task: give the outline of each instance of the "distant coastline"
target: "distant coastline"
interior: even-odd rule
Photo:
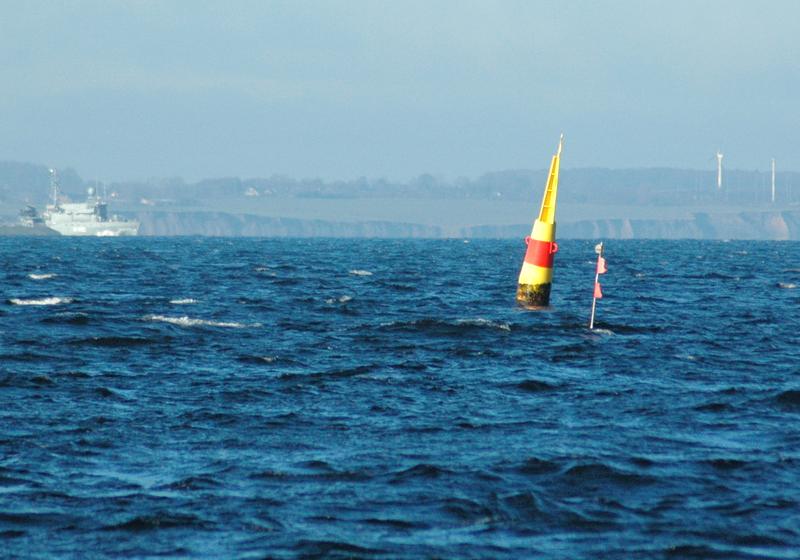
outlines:
[[[31,227],[19,225],[0,225],[0,236],[23,236],[42,237],[61,236],[58,232],[46,227]]]
[[[332,220],[290,218],[220,212],[154,212],[135,213],[135,218],[141,221],[141,236],[268,237],[393,238],[521,238],[528,234],[530,223],[446,226],[419,223],[370,220],[344,222]],[[581,239],[703,239],[800,240],[800,210],[779,212],[696,213],[686,218],[658,219],[599,218],[559,222],[558,237],[562,239],[576,238]],[[44,227],[0,226],[0,236],[60,236],[57,232]]]
[[[59,170],[63,192],[75,200],[81,199],[89,185],[106,192],[121,216],[141,221],[140,235],[159,236],[190,235],[213,236],[443,238],[511,238],[527,236],[540,200],[545,170],[511,170],[488,173],[473,179],[447,179],[427,174],[402,182],[362,178],[342,182],[292,178],[276,175],[266,178],[217,178],[188,183],[179,178],[102,184],[82,179],[75,170]],[[714,170],[657,169],[612,169],[588,168],[562,170],[557,235],[561,238],[738,239],[800,240],[800,172],[778,172],[775,202],[771,201],[768,171],[727,170],[722,190],[716,187]],[[19,209],[29,204],[42,208],[48,200],[48,167],[36,164],[0,161],[0,219],[14,225]],[[53,235],[14,226],[0,227],[0,235]]]

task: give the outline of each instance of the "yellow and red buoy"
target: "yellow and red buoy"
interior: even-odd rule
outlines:
[[[516,299],[525,306],[540,307],[549,305],[553,272],[554,256],[558,249],[555,239],[555,215],[560,159],[563,143],[563,133],[559,141],[557,151],[552,160],[539,216],[535,221],[530,236],[526,238],[527,249],[518,282]]]

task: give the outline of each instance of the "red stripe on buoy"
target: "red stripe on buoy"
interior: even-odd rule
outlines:
[[[553,268],[554,256],[558,249],[556,242],[542,241],[526,237],[527,249],[524,260],[530,264],[545,268]]]

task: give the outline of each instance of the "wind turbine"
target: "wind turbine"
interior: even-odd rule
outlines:
[[[775,201],[775,194],[776,188],[775,184],[776,174],[775,160],[773,157],[771,160],[771,201],[774,205]]]
[[[717,187],[720,191],[722,184],[722,163],[723,155],[718,149],[716,153],[717,165]]]

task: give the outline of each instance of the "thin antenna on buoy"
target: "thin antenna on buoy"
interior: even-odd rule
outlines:
[[[595,250],[598,256],[597,260],[595,280],[590,322],[589,327],[591,331],[594,327],[596,308],[597,299],[601,299],[603,297],[599,281],[599,275],[607,272],[606,262],[603,256],[604,248],[604,243],[602,242],[596,245]]]

